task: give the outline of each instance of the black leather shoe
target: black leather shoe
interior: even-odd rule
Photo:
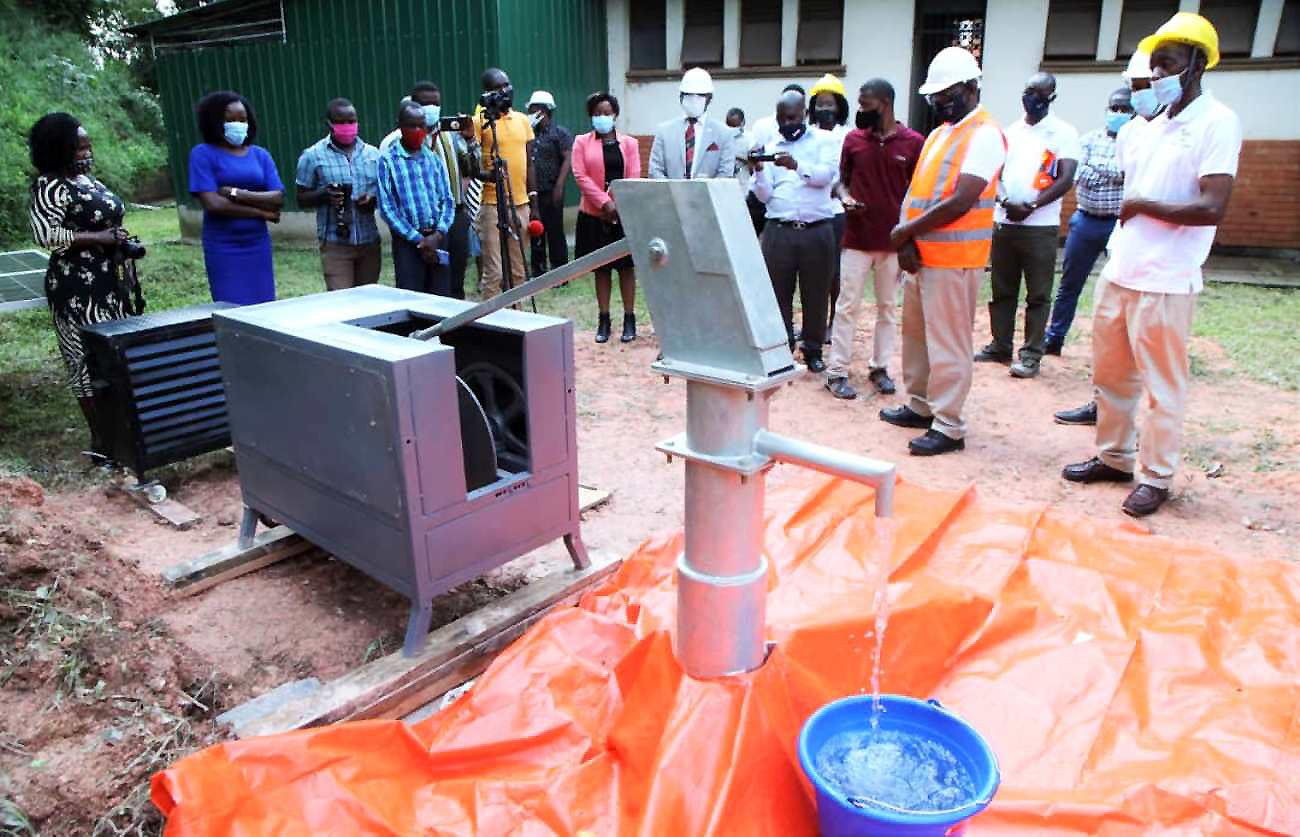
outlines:
[[[1066,425],[1095,426],[1097,422],[1097,405],[1094,400],[1079,408],[1055,412],[1054,417],[1055,423]]]
[[[932,417],[923,416],[916,412],[906,405],[893,408],[881,410],[878,415],[881,420],[895,426],[916,429],[929,429],[932,422]]]
[[[824,387],[835,397],[839,399],[849,400],[856,399],[858,393],[849,383],[847,377],[832,377],[827,379]]]
[[[1040,362],[1036,359],[1022,359],[1011,365],[1008,373],[1013,377],[1021,379],[1028,379],[1038,376],[1040,369]]]
[[[610,314],[600,314],[598,320],[598,326],[595,337],[595,342],[603,344],[609,340],[611,331],[611,323]]]
[[[1044,354],[1046,355],[1058,357],[1062,355],[1063,347],[1062,343],[1049,342],[1044,345]]]
[[[1169,490],[1145,484],[1140,484],[1128,495],[1121,508],[1127,514],[1134,517],[1143,517],[1153,514],[1169,499]]]
[[[620,342],[627,343],[637,339],[635,314],[624,314],[623,323],[623,329],[620,338]]]
[[[934,429],[930,429],[923,435],[914,439],[909,442],[909,453],[915,456],[932,456],[964,450],[964,439],[953,439]]]
[[[819,353],[809,355],[806,351],[804,356],[805,364],[808,370],[814,373],[821,373],[825,371],[826,365]]]
[[[990,343],[974,355],[974,362],[993,362],[1006,364],[1010,364],[1012,360],[1012,354],[1010,350],[1004,350],[995,343]]]
[[[885,395],[892,395],[896,393],[896,387],[894,382],[888,375],[886,370],[882,368],[872,370],[869,374],[869,380],[878,393]]]
[[[1111,467],[1105,464],[1098,456],[1084,462],[1067,465],[1062,472],[1062,477],[1068,481],[1081,483],[1112,482],[1122,483],[1131,482],[1134,474]]]

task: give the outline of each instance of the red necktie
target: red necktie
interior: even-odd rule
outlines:
[[[689,179],[692,175],[695,152],[695,119],[688,119],[685,135],[685,177]]]

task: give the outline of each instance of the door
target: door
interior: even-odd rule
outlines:
[[[938,123],[924,97],[915,92],[925,80],[930,62],[939,51],[950,46],[960,46],[971,51],[982,67],[982,54],[986,4],[985,0],[917,0],[915,21],[912,78],[912,97],[909,122],[914,129],[926,136]]]

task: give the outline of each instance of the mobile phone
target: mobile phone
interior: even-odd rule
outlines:
[[[775,162],[778,157],[783,155],[777,151],[772,153],[751,153],[748,159],[752,162]]]
[[[439,130],[447,132],[459,132],[462,128],[464,124],[472,120],[472,116],[462,114],[452,116],[442,117],[439,120]]]

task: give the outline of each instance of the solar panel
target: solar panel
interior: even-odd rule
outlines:
[[[0,313],[45,305],[44,278],[49,258],[44,252],[36,250],[22,250],[0,253]]]

